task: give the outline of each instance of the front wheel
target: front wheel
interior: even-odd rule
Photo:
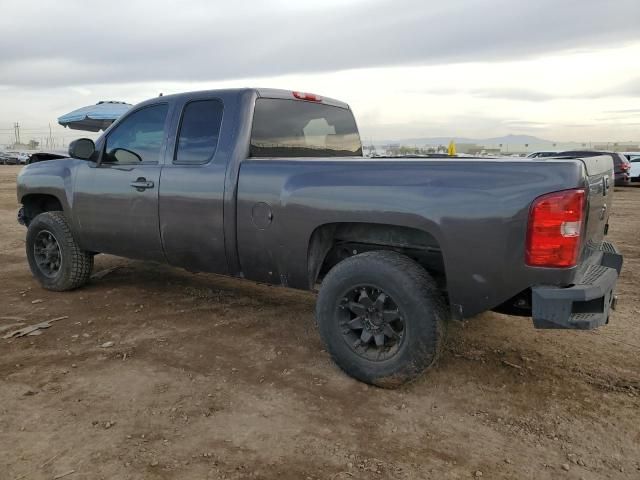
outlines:
[[[444,301],[433,280],[421,266],[409,258],[394,251],[371,251],[351,257],[337,264],[323,279],[316,306],[316,318],[321,336],[334,360],[346,373],[361,381],[382,387],[393,388],[414,379],[437,361],[443,341],[444,323],[449,315]]]
[[[29,265],[33,275],[45,289],[56,291],[72,290],[81,286],[89,280],[93,266],[93,255],[81,249],[74,238],[63,212],[53,211],[39,214],[30,223],[27,231],[26,246],[26,252]]]

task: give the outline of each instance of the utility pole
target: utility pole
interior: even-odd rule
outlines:
[[[15,122],[14,127],[15,144],[19,144],[21,143],[20,138],[20,127],[18,122]]]

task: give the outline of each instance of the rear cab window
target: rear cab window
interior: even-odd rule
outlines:
[[[214,99],[192,101],[186,104],[183,111],[179,129],[178,138],[173,160],[173,164],[192,165],[200,165],[208,163],[214,156],[217,148],[223,113],[223,105],[221,101]]]
[[[351,111],[347,108],[309,101],[282,99],[260,98],[256,100],[250,146],[250,156],[255,158],[284,157],[339,157],[362,156],[362,148],[355,120]]]

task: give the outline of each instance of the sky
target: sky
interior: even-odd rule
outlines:
[[[528,134],[556,141],[640,141],[640,0],[445,0],[328,0],[216,1],[112,0],[105,2],[78,0],[0,0],[0,145],[13,139],[13,122],[20,122],[22,140],[46,137],[50,123],[55,136],[71,139],[83,134],[56,126],[57,117],[74,109],[103,100],[122,100],[133,104],[156,95],[215,88],[253,86],[308,91],[340,99],[352,105],[364,141],[443,136],[482,138],[513,134]]]

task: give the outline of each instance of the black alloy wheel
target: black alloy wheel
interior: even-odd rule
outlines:
[[[53,278],[59,274],[62,261],[62,254],[60,246],[54,235],[49,230],[41,230],[37,235],[34,241],[33,248],[34,257],[37,265],[42,274],[49,278]]]
[[[342,317],[341,323],[344,340],[353,352],[365,359],[372,361],[382,361],[387,360],[394,356],[400,348],[404,337],[405,325],[403,317],[397,305],[391,297],[381,289],[370,285],[363,285],[350,290],[343,298],[339,305],[337,314]]]

